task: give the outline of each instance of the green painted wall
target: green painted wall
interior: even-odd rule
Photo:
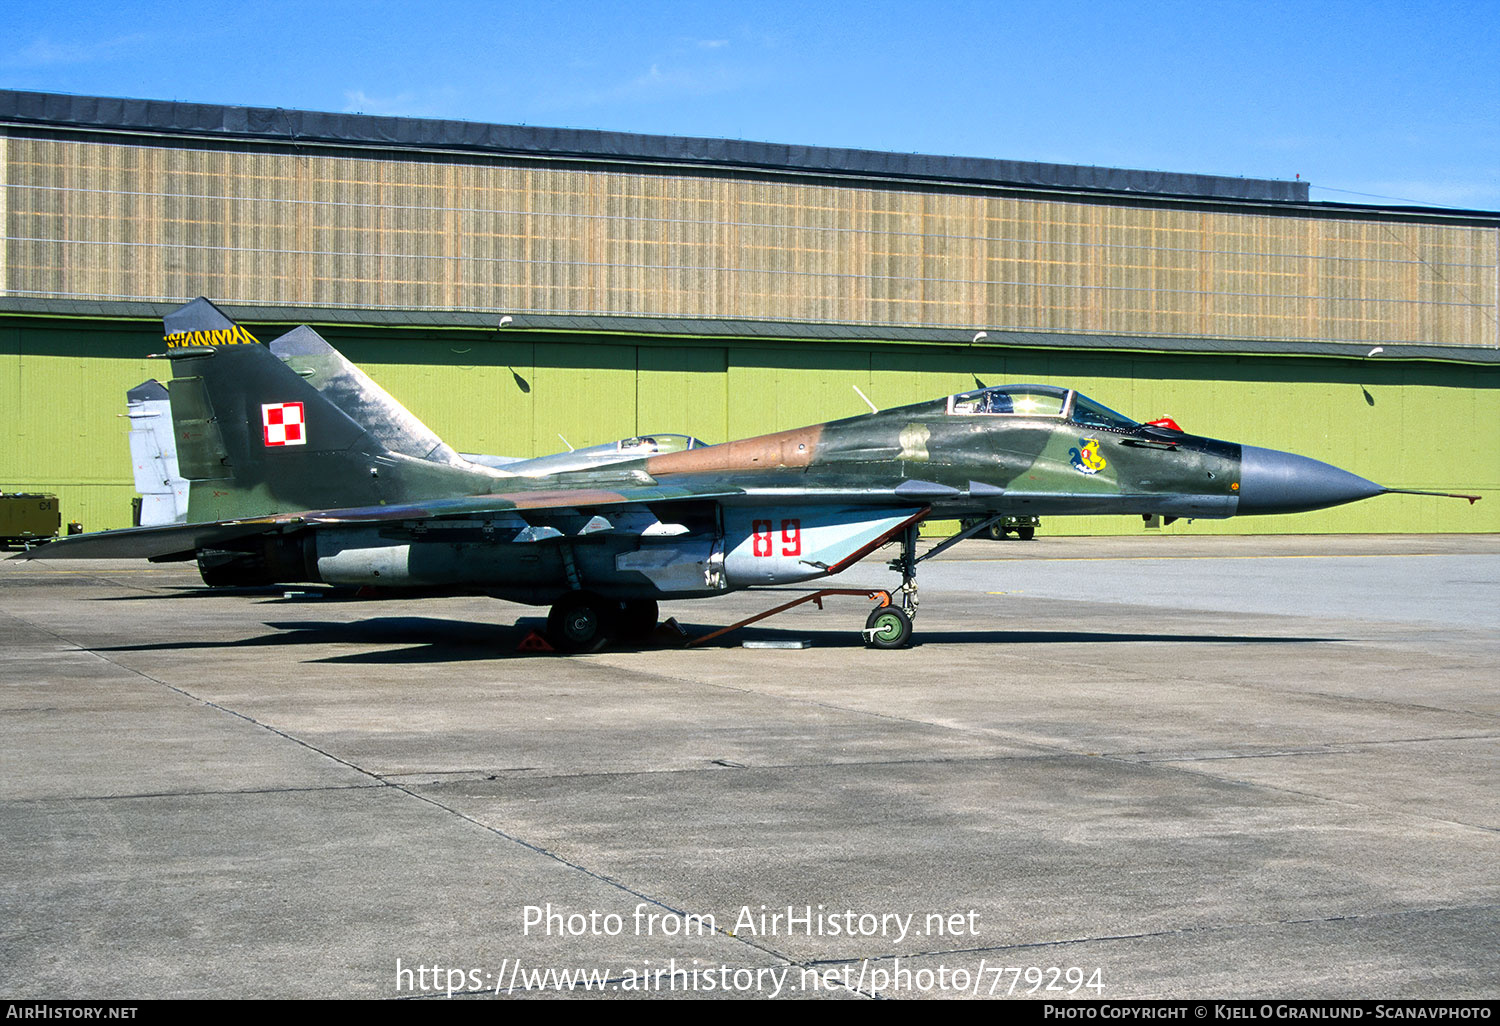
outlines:
[[[1315,514],[1174,524],[1171,533],[1500,532],[1500,367],[1392,361],[1042,350],[1002,350],[873,342],[811,343],[322,327],[321,332],[457,449],[526,457],[578,446],[649,431],[680,431],[714,442],[854,415],[867,409],[850,386],[857,385],[882,409],[1007,380],[1067,384],[1138,420],[1171,415],[1188,431],[1313,456],[1393,487],[1472,492],[1487,497],[1475,507],[1458,501],[1391,495]],[[65,516],[94,529],[128,524],[132,496],[123,392],[150,376],[169,377],[170,367],[143,357],[162,348],[157,324],[11,318],[0,320],[0,394],[11,443],[0,450],[0,489],[58,492]],[[1058,518],[1043,525],[1047,534],[1133,534],[1144,530],[1137,519]],[[273,338],[289,326],[250,326],[261,339]]]
[[[0,320],[0,414],[5,426],[5,444],[0,447],[0,490],[53,492],[59,495],[63,521],[81,520],[88,529],[129,526],[133,491],[128,440],[129,422],[125,418],[125,390],[153,376],[170,376],[164,361],[144,359],[147,353],[161,350],[159,329],[153,334],[119,324],[58,322],[41,327]]]

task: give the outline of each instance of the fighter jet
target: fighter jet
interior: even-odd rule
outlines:
[[[640,456],[617,448],[612,462],[482,463],[463,458],[366,377],[296,329],[276,353],[201,299],[165,318],[173,375],[169,388],[180,473],[189,483],[188,523],[82,534],[21,555],[27,558],[141,557],[157,561],[197,559],[205,581],[221,584],[323,583],[418,591],[460,590],[549,607],[547,639],[564,651],[593,651],[612,637],[641,637],[656,627],[659,600],[709,597],[733,590],[806,582],[835,575],[887,542],[901,546],[890,566],[902,576],[894,597],[871,613],[862,636],[872,648],[908,645],[917,608],[917,563],[1005,516],[1110,514],[1208,518],[1304,512],[1398,491],[1304,456],[1197,436],[1163,424],[1141,424],[1069,388],[1039,383],[985,387],[904,407],[717,445],[694,444]],[[970,520],[972,527],[918,556],[917,527],[927,519]]]

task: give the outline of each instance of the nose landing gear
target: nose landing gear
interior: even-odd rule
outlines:
[[[872,612],[862,633],[867,647],[884,649],[905,647],[909,645],[918,606],[917,564],[940,553],[966,539],[999,525],[1006,517],[995,515],[985,519],[965,522],[967,526],[959,533],[939,543],[920,556],[915,555],[919,521],[908,524],[902,531],[900,556],[888,563],[890,569],[901,573],[903,581],[899,589],[900,607],[891,606],[878,609]]]
[[[919,601],[916,577],[916,564],[918,560],[915,553],[919,525],[912,523],[903,528],[900,555],[887,564],[890,569],[901,573],[903,580],[899,590],[900,606],[888,605],[873,610],[867,619],[862,635],[866,647],[878,649],[895,649],[909,646]]]

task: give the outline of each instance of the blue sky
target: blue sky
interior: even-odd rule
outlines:
[[[1500,1],[1407,3],[1235,2],[882,2],[766,3],[398,2],[197,3],[0,0],[0,88],[433,117],[1263,177],[1309,179],[1315,201],[1415,203],[1500,211]]]

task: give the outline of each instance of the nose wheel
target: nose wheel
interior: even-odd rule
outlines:
[[[913,628],[911,619],[903,610],[894,606],[887,606],[874,609],[867,619],[863,636],[867,647],[877,649],[893,649],[905,647],[909,644]]]

